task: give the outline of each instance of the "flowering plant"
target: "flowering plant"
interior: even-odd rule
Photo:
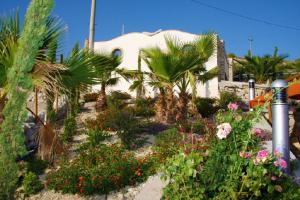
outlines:
[[[62,164],[60,169],[48,175],[46,184],[48,188],[65,193],[76,193],[84,195],[88,195],[96,193],[105,194],[113,190],[118,190],[127,185],[133,185],[138,182],[144,181],[148,176],[154,173],[153,164],[153,156],[150,154],[142,158],[136,158],[134,154],[125,150],[125,148],[117,144],[107,145],[104,144],[96,147],[89,146],[89,148],[82,150],[78,156],[71,163],[67,162]]]
[[[257,123],[261,115],[261,109],[246,113],[242,113],[234,104],[230,104],[228,112],[221,112],[215,117],[218,124],[216,133],[212,139],[206,141],[210,142],[208,152],[200,151],[192,152],[204,158],[195,165],[191,165],[190,162],[194,164],[193,162],[182,159],[178,163],[178,156],[173,157],[173,162],[167,162],[167,169],[165,172],[170,180],[169,184],[165,189],[165,196],[170,197],[187,195],[189,199],[286,199],[300,199],[300,188],[293,182],[292,178],[284,174],[281,170],[287,167],[286,162],[277,151],[273,157],[268,151],[261,149],[262,131],[257,129],[253,129],[254,124]],[[180,171],[181,176],[175,176],[171,174],[172,170],[178,168],[192,171],[196,170],[197,176],[193,179],[189,179],[188,175],[183,175]],[[189,188],[193,188],[193,193],[189,193]],[[197,197],[193,196],[194,193],[198,195]]]

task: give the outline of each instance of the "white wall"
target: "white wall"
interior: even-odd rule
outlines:
[[[166,36],[175,37],[179,39],[183,42],[187,42],[195,40],[199,35],[192,34],[180,31],[174,30],[169,30],[167,31],[162,31],[153,35],[145,33],[129,33],[113,39],[109,41],[95,42],[94,47],[95,51],[100,52],[112,53],[114,49],[120,49],[122,52],[122,62],[119,67],[120,68],[132,69],[137,70],[138,68],[138,58],[139,50],[145,48],[154,47],[158,46],[162,49],[166,49],[165,38]],[[217,77],[204,84],[199,84],[197,89],[198,91],[198,95],[204,97],[219,97],[218,84],[218,79]],[[122,79],[118,85],[109,89],[110,90],[119,90],[127,92],[135,96],[136,92],[130,92],[128,89],[131,84]],[[207,70],[211,69],[217,66],[217,56],[215,55],[209,59],[209,60],[205,65]],[[146,96],[153,96],[154,94],[151,87],[147,87],[147,91]],[[142,71],[149,71],[147,65],[142,61],[141,66]],[[94,86],[92,90],[98,90],[101,88],[98,86]]]

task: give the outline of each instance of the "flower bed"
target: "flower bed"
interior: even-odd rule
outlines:
[[[127,185],[134,185],[138,182],[144,181],[149,175],[153,174],[154,170],[153,165],[153,160],[151,154],[143,158],[136,158],[134,154],[125,150],[125,149],[117,144],[112,145],[102,145],[84,150],[70,163],[64,163],[60,169],[48,175],[46,184],[48,188],[65,193],[77,193],[85,195],[88,195],[96,193],[101,194],[106,194],[113,190],[118,190]]]

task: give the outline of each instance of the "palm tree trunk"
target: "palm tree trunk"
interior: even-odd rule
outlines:
[[[177,107],[178,108],[178,112],[176,116],[176,121],[181,121],[181,122],[186,120],[187,119],[188,107],[187,109],[188,99],[188,95],[185,91],[181,91],[179,94],[179,99]]]
[[[166,108],[166,122],[170,124],[175,122],[175,111],[174,106],[175,108],[174,102],[174,98],[173,87],[172,85],[168,85],[166,88],[167,92],[166,101],[167,110]]]
[[[104,111],[107,107],[107,102],[106,91],[106,87],[105,83],[102,83],[101,86],[101,90],[98,98],[96,104],[96,110],[99,111]]]
[[[165,117],[166,113],[166,109],[165,92],[166,91],[162,88],[159,89],[160,91],[157,102],[156,103],[156,115],[155,117],[158,122],[164,122],[166,121]]]
[[[4,108],[6,99],[6,95],[2,95],[2,97],[0,94],[0,125],[1,125],[4,119],[4,117],[2,113],[2,112]]]
[[[39,102],[38,101],[38,90],[39,89],[35,88],[35,113],[38,117],[38,111],[39,113],[38,106]]]

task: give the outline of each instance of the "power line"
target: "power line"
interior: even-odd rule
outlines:
[[[201,6],[207,7],[216,10],[221,11],[221,12],[229,14],[235,16],[252,21],[258,22],[261,23],[268,25],[269,25],[281,28],[288,29],[296,31],[300,31],[300,28],[298,27],[291,26],[280,24],[275,23],[261,19],[248,16],[244,15],[221,8],[205,3],[201,2],[197,0],[188,0],[190,1]]]

